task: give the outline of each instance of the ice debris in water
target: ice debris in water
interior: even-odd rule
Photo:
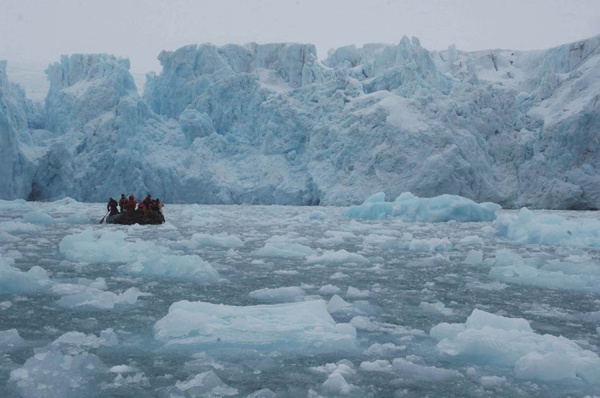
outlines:
[[[75,332],[69,332],[62,335],[45,348],[35,350],[35,354],[24,362],[22,367],[11,371],[8,385],[25,397],[80,397],[83,390],[92,395],[99,383],[97,376],[106,373],[106,367],[97,355],[88,351],[103,346],[114,346],[118,344],[118,340],[112,329],[106,329],[98,336]]]
[[[562,336],[542,335],[535,333],[527,320],[520,318],[509,318],[474,309],[464,324],[441,323],[431,329],[430,335],[438,340],[437,351],[449,358],[466,359],[485,365],[501,365],[513,368],[516,376],[522,379],[533,379],[547,381],[556,381],[566,379],[582,379],[589,383],[600,384],[600,358],[596,353],[581,348],[574,342]]]
[[[453,220],[463,222],[493,221],[496,217],[496,212],[502,207],[498,204],[487,202],[478,204],[471,200],[460,196],[446,194],[431,198],[419,198],[409,192],[402,193],[392,202],[385,202],[385,193],[381,192],[370,196],[363,204],[348,208],[344,214],[348,217],[359,219],[379,219],[396,217],[406,221],[431,222],[445,222]]]

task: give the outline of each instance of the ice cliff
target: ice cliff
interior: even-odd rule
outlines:
[[[600,37],[541,51],[527,52],[496,50],[467,53],[451,47],[444,51],[428,51],[415,39],[404,38],[396,45],[370,44],[360,48],[351,46],[334,49],[324,61],[317,59],[315,46],[302,44],[192,45],[159,54],[162,72],[148,75],[143,97],[139,96],[129,70],[129,61],[108,55],[67,55],[46,70],[51,85],[43,107],[28,100],[20,88],[6,80],[5,63],[0,65],[0,167],[0,198],[55,199],[64,195],[86,201],[104,201],[108,196],[132,193],[140,195],[150,192],[168,202],[314,204],[343,205],[360,203],[374,192],[385,191],[392,198],[407,190],[423,198],[452,193],[480,202],[489,201],[508,207],[567,209],[600,208]]]

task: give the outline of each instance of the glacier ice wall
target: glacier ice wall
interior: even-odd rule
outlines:
[[[0,61],[0,198],[5,199],[27,198],[30,188],[30,180],[34,168],[27,150],[27,146],[33,144],[29,133],[28,112],[31,108],[31,104],[27,100],[24,92],[19,86],[9,82],[6,75],[6,61]]]
[[[374,192],[384,191],[393,198],[406,190],[423,197],[451,194],[512,207],[567,209],[600,208],[600,95],[600,37],[541,51],[521,52],[502,50],[465,53],[452,46],[444,51],[428,51],[415,39],[403,38],[397,45],[369,44],[362,47],[348,46],[331,51],[327,59],[318,61],[314,45],[280,43],[215,46],[210,44],[191,45],[159,54],[162,72],[148,75],[143,98],[139,97],[126,60],[103,54],[64,56],[47,70],[51,86],[42,111],[31,104],[14,88],[0,97],[11,103],[12,122],[2,124],[2,147],[11,153],[0,161],[12,165],[11,174],[2,173],[2,198],[25,197],[48,200],[68,195],[79,200],[100,201],[119,193],[152,194],[170,202],[312,204],[344,205],[360,203]]]

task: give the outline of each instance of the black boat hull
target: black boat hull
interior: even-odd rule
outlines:
[[[165,221],[163,214],[157,211],[147,210],[134,210],[136,211],[116,214],[108,217],[107,216],[106,223],[112,224],[131,225],[135,224],[146,225],[158,225],[164,223]]]

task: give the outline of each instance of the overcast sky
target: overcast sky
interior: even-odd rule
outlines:
[[[430,50],[445,49],[453,43],[461,50],[476,50],[501,48],[518,50],[543,49],[591,37],[600,34],[600,0],[215,0],[0,0],[0,59],[16,62],[35,62],[44,65],[59,60],[61,54],[102,52],[130,58],[133,72],[160,71],[160,66],[156,58],[160,50],[174,50],[186,44],[210,42],[217,45],[249,43],[298,42],[316,44],[319,58],[325,58],[329,49],[351,44],[360,45],[375,42],[395,44],[405,35],[419,37],[422,46]]]

